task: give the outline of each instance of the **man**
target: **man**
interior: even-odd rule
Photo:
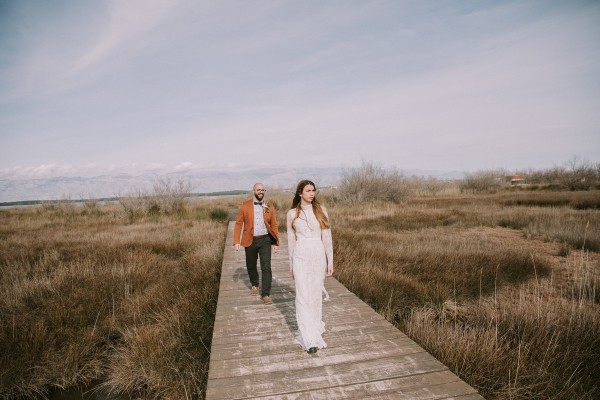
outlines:
[[[246,266],[251,284],[251,295],[256,296],[259,291],[259,277],[257,269],[257,260],[260,256],[261,274],[261,297],[264,304],[272,304],[270,294],[272,277],[271,266],[271,250],[277,252],[279,244],[278,226],[274,206],[263,201],[265,192],[264,186],[261,182],[253,185],[253,198],[243,202],[239,210],[234,229],[233,243],[236,251],[240,250],[240,245],[245,247]]]

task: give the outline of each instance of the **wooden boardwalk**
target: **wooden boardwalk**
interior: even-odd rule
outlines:
[[[457,399],[466,400],[483,399],[476,391],[452,373],[441,363],[392,325],[333,278],[326,278],[326,289],[332,299],[324,303],[323,316],[327,331],[323,336],[329,346],[313,355],[306,354],[294,340],[296,327],[294,303],[294,283],[289,272],[288,256],[285,233],[282,238],[280,250],[272,259],[273,281],[272,291],[273,305],[263,305],[259,298],[250,295],[243,248],[237,253],[232,247],[233,222],[231,222],[226,242],[212,344],[209,375],[206,399]]]

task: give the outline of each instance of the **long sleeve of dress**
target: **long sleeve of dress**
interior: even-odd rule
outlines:
[[[293,256],[294,250],[296,243],[296,235],[294,229],[293,231],[292,222],[294,218],[294,210],[290,210],[287,214],[287,228],[288,250],[290,268],[290,272],[293,267]]]
[[[329,266],[333,265],[333,249],[332,236],[331,229],[326,229],[321,232],[323,244],[324,246],[327,259],[327,265]]]
[[[332,234],[331,229],[322,230],[321,236],[324,246],[326,254],[327,260],[327,265],[332,267],[333,263],[333,251]],[[323,211],[327,218],[330,219],[327,210],[323,206]]]

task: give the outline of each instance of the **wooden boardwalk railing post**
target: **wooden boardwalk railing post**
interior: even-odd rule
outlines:
[[[273,281],[272,289],[273,305],[263,305],[259,297],[251,297],[243,249],[236,253],[232,246],[233,222],[230,222],[225,249],[213,337],[206,399],[394,399],[483,399],[478,393],[437,360],[364,303],[333,278],[326,278],[326,289],[332,299],[324,303],[323,316],[327,331],[323,336],[329,346],[313,355],[303,352],[294,339],[296,327],[294,304],[294,284],[289,271],[287,248],[283,237],[279,251],[272,259]]]

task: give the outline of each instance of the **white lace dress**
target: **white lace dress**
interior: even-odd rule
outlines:
[[[328,263],[333,265],[333,251],[331,229],[322,230],[315,216],[311,205],[303,206],[300,215],[296,218],[297,211],[293,209],[287,212],[287,225],[288,247],[290,262],[290,267],[294,275],[296,294],[295,302],[296,316],[299,332],[295,340],[306,350],[312,347],[323,348],[328,347],[321,335],[326,330],[322,318],[322,309],[323,293],[328,297],[324,287],[324,281]]]

